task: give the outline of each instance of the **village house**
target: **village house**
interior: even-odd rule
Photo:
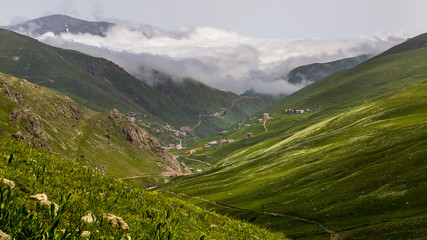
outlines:
[[[294,114],[292,113],[298,114],[302,114],[308,112],[312,111],[310,110],[312,109],[296,109],[298,110],[290,109],[285,109],[284,112],[286,114]]]
[[[190,149],[189,154],[193,154],[197,152],[197,150],[191,150]]]

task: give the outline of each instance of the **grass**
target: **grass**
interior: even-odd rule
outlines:
[[[4,135],[0,135],[0,177],[16,182],[13,189],[0,181],[0,229],[15,239],[74,239],[79,238],[83,231],[90,231],[90,239],[241,239],[286,239],[282,234],[269,232],[254,225],[219,215],[214,212],[194,206],[177,198],[171,198],[157,192],[148,192],[123,181],[115,180],[110,176],[104,174],[99,170],[95,170],[61,157],[42,148],[25,145]],[[57,202],[60,207],[56,216],[53,212],[53,208],[43,206],[28,197],[39,193],[45,193],[50,201]],[[107,223],[102,216],[107,213],[111,213],[122,218],[128,225],[130,230],[123,230]],[[80,219],[89,212],[96,216],[95,222],[90,224],[85,222]],[[12,153],[13,159],[8,161]]]
[[[144,179],[145,184],[159,182],[163,183],[164,176],[161,174],[166,170],[158,165],[158,161],[180,172],[185,171],[170,155],[162,151],[160,143],[146,132],[138,128],[116,111],[111,111],[104,113],[96,112],[83,107],[74,102],[69,98],[52,90],[32,84],[24,80],[15,78],[4,74],[0,74],[0,80],[2,84],[0,88],[0,119],[0,129],[10,136],[20,134],[22,140],[29,144],[43,146],[68,158],[85,163],[93,167],[98,167],[118,177],[125,177],[141,175],[147,175]],[[15,93],[20,100],[13,100],[9,95],[14,96]],[[8,96],[4,91],[10,91]],[[13,117],[11,113],[16,113]]]
[[[282,232],[292,238],[326,239],[329,235],[307,220],[313,220],[334,230],[345,239],[412,239],[424,237],[427,230],[426,189],[427,151],[425,147],[427,143],[427,73],[423,64],[427,55],[427,48],[375,58],[353,69],[339,72],[317,82],[287,97],[267,110],[275,118],[267,121],[269,131],[263,131],[259,124],[229,133],[226,137],[232,137],[240,140],[216,150],[208,149],[198,152],[199,157],[209,153],[213,167],[208,167],[204,173],[174,179],[163,188],[191,196],[204,198],[203,202],[190,197],[196,204],[213,207],[216,211],[228,212],[235,217],[244,218]],[[266,215],[261,212],[277,212],[285,215],[300,216],[308,221],[296,223],[289,217],[275,217]],[[283,114],[283,109],[313,108],[311,113],[299,115]],[[231,210],[214,204],[220,203],[251,210],[247,211]],[[241,140],[246,132],[257,132],[254,139]],[[295,228],[287,228],[288,225],[295,225]],[[199,146],[202,142],[191,145]]]

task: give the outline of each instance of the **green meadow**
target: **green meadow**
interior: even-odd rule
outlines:
[[[266,121],[267,132],[260,123],[215,138],[232,138],[237,141],[213,148],[202,148],[203,144],[215,137],[192,145],[200,150],[190,157],[211,162],[204,172],[189,176],[180,177],[163,186],[164,191],[183,193],[185,198],[201,206],[209,206],[213,209],[285,233],[289,238],[314,239],[342,238],[347,239],[415,239],[425,237],[427,229],[427,211],[425,207],[427,196],[427,72],[425,66],[427,58],[427,48],[422,48],[394,54],[386,54],[368,61],[352,69],[341,71],[323,79],[287,97],[266,110],[274,118]],[[284,109],[308,109],[312,111],[302,114],[285,114]],[[190,158],[185,150],[174,154]],[[248,132],[254,133],[255,138],[245,139]]]

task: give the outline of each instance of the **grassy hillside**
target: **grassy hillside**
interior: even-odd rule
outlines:
[[[348,69],[352,68],[365,61],[372,57],[368,55],[361,55],[355,57],[342,59],[331,62],[321,63],[315,63],[301,66],[294,69],[289,72],[287,78],[290,83],[297,84],[303,84],[315,82],[333,73],[344,69]]]
[[[56,48],[43,44],[36,40],[7,30],[0,30],[0,71],[17,77],[24,78],[31,82],[57,90],[83,105],[96,111],[106,111],[114,108],[123,113],[132,112],[137,112],[141,121],[153,123],[156,128],[147,128],[152,134],[156,134],[167,123],[178,129],[184,126],[194,126],[198,124],[199,116],[208,113],[214,113],[231,105],[231,99],[240,97],[235,94],[210,88],[199,83],[195,84],[180,86],[172,84],[164,90],[158,87],[159,91],[132,76],[115,64],[102,58],[96,58],[74,51]],[[224,129],[246,117],[248,113],[252,113],[268,105],[265,101],[246,99],[247,104],[240,107],[238,112],[233,108],[233,115],[224,121],[214,121],[210,123],[204,122],[200,128],[195,128],[196,135],[204,136],[215,133],[220,129]],[[176,98],[176,94],[166,94],[175,91],[184,98]],[[168,136],[157,135],[162,139],[168,139]]]
[[[103,113],[92,111],[74,102],[68,97],[46,88],[0,73],[0,127],[5,133],[29,144],[42,146],[69,158],[86,163],[92,166],[96,166],[118,177],[144,175],[154,181],[160,181],[170,175],[182,174],[185,169],[169,154],[163,151],[158,141],[148,133],[129,121],[116,110]]]
[[[275,118],[266,122],[267,132],[261,123],[219,137],[232,138],[237,141],[213,148],[201,149],[190,157],[208,161],[211,165],[207,171],[196,175],[177,178],[172,183],[165,186],[165,191],[180,192],[202,206],[209,206],[234,216],[268,226],[273,229],[282,231],[292,238],[315,239],[341,238],[348,239],[421,239],[427,235],[427,211],[425,207],[427,196],[426,158],[427,152],[427,72],[424,64],[427,60],[427,47],[414,50],[375,58],[352,69],[338,72],[311,85],[289,96],[266,110]],[[313,111],[303,114],[284,114],[285,109],[308,109]],[[253,138],[243,139],[249,131],[255,134]],[[201,146],[198,142],[194,147]]]
[[[163,77],[155,87],[159,91],[165,95],[170,97],[179,107],[198,116],[199,122],[188,126],[185,128],[193,128],[195,134],[201,137],[205,137],[210,136],[236,125],[248,116],[270,105],[270,101],[263,97],[255,96],[246,96],[242,97],[234,93],[217,90],[194,80],[190,79],[185,79],[181,82],[175,82],[170,79]]]
[[[87,168],[39,147],[31,147],[0,133],[0,230],[14,239],[189,239],[286,239],[282,234],[269,232],[254,225],[219,215],[212,211],[194,206],[176,198],[169,198],[157,192],[148,192],[125,182],[114,179],[98,170]],[[42,193],[47,195],[48,204],[32,199],[31,196]],[[121,218],[115,225],[105,217],[109,213]],[[92,216],[93,223],[84,222],[83,216],[88,220],[88,215]]]

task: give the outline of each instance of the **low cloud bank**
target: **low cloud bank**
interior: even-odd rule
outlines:
[[[403,41],[401,37],[343,39],[334,40],[308,39],[283,40],[279,39],[259,39],[242,36],[236,33],[208,27],[188,28],[178,32],[169,32],[145,25],[131,26],[120,23],[109,29],[104,37],[87,34],[79,34],[63,33],[57,36],[50,32],[36,38],[43,42],[59,47],[77,50],[91,55],[108,59],[118,64],[134,76],[151,84],[155,84],[158,79],[153,73],[153,69],[167,74],[177,81],[187,77],[200,81],[210,86],[223,90],[232,91],[239,94],[251,88],[257,92],[270,94],[291,93],[305,86],[289,84],[286,78],[288,72],[294,68],[302,65],[317,62],[325,62],[365,54],[377,54]]]

